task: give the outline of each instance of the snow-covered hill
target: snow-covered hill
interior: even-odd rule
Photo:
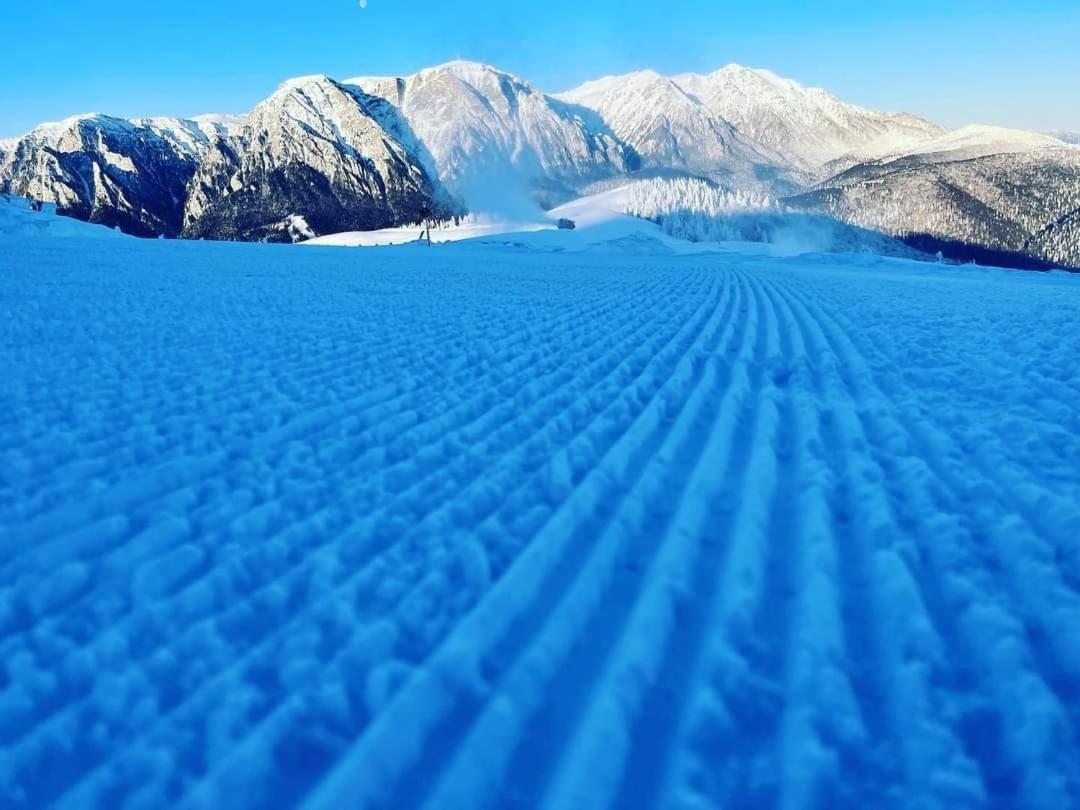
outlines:
[[[125,239],[115,241],[0,239],[0,404],[0,808],[228,808],[232,810],[581,810],[765,808],[911,810],[1051,809],[1080,807],[1080,465],[1080,277],[935,266],[863,256],[676,255],[625,239],[572,254],[493,243],[365,251]]]
[[[1075,225],[1080,206],[1080,150],[1047,137],[1001,130],[969,129],[930,142],[927,151],[858,165],[821,184],[816,190],[784,200],[789,207],[831,215],[851,224],[908,239],[909,243],[959,259],[977,259],[986,263],[1080,268],[1080,231]]]
[[[184,235],[193,238],[288,241],[320,234],[382,227],[419,220],[422,208],[437,209],[441,203],[437,185],[426,171],[422,147],[394,105],[322,76],[297,78],[282,85],[274,95],[256,107],[229,137],[217,140],[192,180],[184,212]]]
[[[908,156],[922,156],[925,162],[940,161],[944,162],[977,158],[1000,154],[1015,154],[1062,147],[1066,142],[1046,134],[984,125],[970,125],[920,141],[897,144],[890,139],[874,141],[826,164],[821,173],[828,179],[861,164],[874,163],[886,164]]]
[[[1080,131],[1058,130],[1043,133],[1058,139],[1066,143],[1074,145],[1080,145]]]
[[[634,156],[594,115],[547,96],[522,79],[486,65],[464,61],[456,61],[400,78],[354,78],[347,82],[396,104],[432,158],[439,178],[468,203],[482,206],[497,188],[501,194],[539,189],[558,191],[575,189],[597,178],[628,171],[636,166]]]
[[[1031,152],[1042,149],[1063,147],[1064,142],[1052,136],[1028,131],[981,125],[969,125],[899,149],[895,149],[882,158],[886,160],[907,155],[942,155],[942,159],[949,160],[969,159],[991,155]]]

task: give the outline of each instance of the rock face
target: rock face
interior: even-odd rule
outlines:
[[[130,121],[99,115],[85,115],[38,127],[23,138],[10,142],[0,163],[0,190],[56,204],[60,213],[112,227],[140,236],[175,236],[180,233],[187,185],[219,132],[214,125],[176,119],[150,119]]]
[[[485,65],[459,60],[403,78],[356,78],[348,82],[397,106],[430,155],[439,178],[453,192],[468,198],[484,194],[486,185],[514,182],[527,187],[574,190],[589,182],[637,168],[636,155],[591,111],[545,95],[520,78]]]
[[[451,210],[426,168],[423,149],[393,104],[321,75],[288,81],[273,96],[256,107],[236,134],[215,140],[192,179],[183,213],[183,236],[193,238],[282,241],[335,232],[374,229],[418,221],[423,209]]]

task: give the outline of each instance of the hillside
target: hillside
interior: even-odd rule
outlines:
[[[820,185],[816,190],[783,201],[789,208],[831,215],[849,224],[902,238],[914,245],[953,258],[1007,266],[1034,267],[1060,266],[1080,269],[1080,243],[1074,221],[1080,206],[1080,150],[1046,138],[1035,149],[1025,144],[997,143],[987,148],[984,142],[955,137],[948,150],[935,148],[902,157],[857,165]]]

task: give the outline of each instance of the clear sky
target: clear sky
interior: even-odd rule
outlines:
[[[900,2],[825,0],[806,2],[699,0],[592,0],[533,2],[526,0],[366,0],[366,9],[356,0],[106,0],[7,0],[2,18],[7,79],[0,87],[0,137],[20,134],[40,122],[93,111],[128,117],[246,111],[290,76],[321,72],[340,78],[366,74],[401,74],[459,57],[488,62],[525,77],[546,91],[561,91],[591,78],[648,67],[664,72],[710,71],[730,62],[768,68],[802,82],[825,87],[846,100],[881,109],[912,111],[949,126],[975,122],[1039,129],[1080,129],[1080,0],[907,0]]]

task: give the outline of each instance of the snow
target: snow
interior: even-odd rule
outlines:
[[[986,125],[969,125],[943,134],[897,151],[893,156],[908,155],[926,155],[940,153],[962,152],[967,157],[1023,152],[1047,148],[1060,148],[1066,145],[1062,140],[1046,134]]]
[[[333,81],[330,77],[324,74],[309,74],[307,75],[293,77],[281,83],[277,88],[274,95],[287,95],[297,90],[305,90],[312,86],[324,85]]]
[[[476,238],[553,229],[555,225],[548,221],[533,221],[515,222],[493,217],[482,216],[473,218],[458,225],[444,224],[431,229],[432,244],[453,242]],[[421,241],[423,229],[420,224],[410,226],[367,231],[349,232],[318,237],[301,243],[310,246],[337,246],[360,247],[399,245]]]
[[[94,225],[55,214],[55,204],[45,204],[41,213],[31,210],[29,201],[20,197],[0,193],[0,240],[21,239],[37,236],[93,238],[125,238],[120,232],[98,225]]]
[[[716,250],[720,246],[700,246],[665,235],[656,224],[626,213],[632,194],[630,184],[573,201],[546,212],[537,211],[533,217],[518,220],[483,214],[469,218],[458,225],[445,224],[431,230],[431,242],[435,245],[469,240],[479,244],[506,245],[551,251],[583,251],[603,244],[611,248],[615,242],[623,249],[688,253]],[[409,227],[337,234],[308,240],[302,244],[312,246],[363,247],[399,245],[420,242],[422,230],[420,224]],[[559,219],[571,219],[576,227],[572,230],[558,230]]]
[[[358,251],[190,242],[0,236],[0,413],[0,807],[602,808],[679,807],[1060,808],[1080,805],[1080,419],[1079,414],[1080,278],[849,256],[781,257],[735,250],[679,254],[621,213],[618,191],[567,209],[584,227],[444,245]],[[589,249],[557,249],[584,233]]]
[[[1080,131],[1057,130],[1043,133],[1060,140],[1065,143],[1073,145],[1080,145]]]
[[[29,133],[19,138],[31,136],[37,136],[48,142],[52,143],[67,131],[84,121],[91,121],[107,117],[99,113],[84,113],[70,116],[59,121],[41,123]]]
[[[290,232],[296,235],[297,239],[309,239],[314,236],[314,232],[306,220],[303,216],[294,214],[287,217],[287,226]]]
[[[609,250],[682,254],[723,251],[783,256],[793,256],[811,253],[875,253],[911,257],[921,255],[884,236],[854,229],[825,217],[813,217],[784,211],[753,195],[726,192],[701,180],[637,180],[566,203],[547,212],[536,211],[532,217],[509,219],[493,215],[472,215],[457,225],[444,223],[430,230],[433,245],[466,241],[552,251],[587,251],[602,246]],[[419,224],[406,227],[334,234],[304,241],[307,246],[361,247],[401,245],[420,242],[423,231]],[[557,224],[563,218],[575,223],[574,230],[559,230]]]

